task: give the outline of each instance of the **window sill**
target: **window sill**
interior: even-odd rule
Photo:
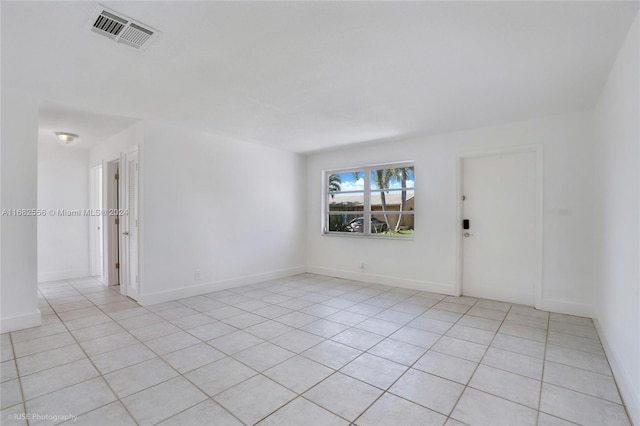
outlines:
[[[320,234],[323,236],[327,236],[345,238],[368,239],[388,240],[399,241],[414,241],[414,235],[399,236],[379,235],[371,234],[373,235],[365,235],[361,233],[354,233],[330,232],[324,233],[324,232]]]

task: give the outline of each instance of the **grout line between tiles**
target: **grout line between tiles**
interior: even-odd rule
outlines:
[[[512,308],[511,305],[500,323],[500,325],[494,334],[491,340],[487,346],[482,356],[477,363],[472,373],[464,386],[462,391],[453,405],[450,411],[447,416],[447,420],[451,418],[451,416],[455,410],[461,399],[464,394],[469,387],[469,385],[476,373],[478,368],[482,365],[482,361],[486,355],[487,352],[498,334],[498,332],[504,323],[508,315]]]
[[[548,345],[549,324],[550,318],[547,321],[547,328],[545,336],[545,343],[543,357],[542,369],[540,383],[538,399],[538,403],[536,415],[536,424],[540,423],[539,422],[540,412],[542,400],[542,396],[545,373],[546,361],[546,357]]]
[[[256,300],[261,300],[259,299],[265,295],[260,296],[259,292],[267,292],[275,295],[283,293],[291,292],[295,292],[296,290],[306,292],[304,293],[297,293],[297,296],[289,296],[281,295],[282,297],[291,297],[284,302],[289,301],[301,300],[308,301],[312,304],[307,306],[315,306],[330,306],[325,303],[333,299],[339,298],[344,300],[348,300],[354,303],[350,304],[350,305],[339,308],[335,306],[331,306],[332,307],[338,309],[338,310],[335,314],[342,312],[353,314],[363,315],[366,319],[356,324],[351,325],[347,324],[341,324],[347,326],[348,328],[329,337],[320,336],[323,340],[317,344],[320,344],[329,340],[336,342],[333,339],[336,335],[349,330],[362,330],[357,326],[368,319],[378,319],[384,321],[389,321],[383,318],[379,318],[376,316],[383,312],[390,311],[396,312],[402,314],[413,317],[409,321],[405,321],[401,324],[395,321],[390,322],[399,327],[398,330],[408,326],[408,327],[412,327],[410,323],[425,313],[432,309],[440,309],[435,306],[441,302],[455,303],[456,302],[447,301],[445,296],[435,295],[428,293],[430,296],[434,296],[439,297],[439,299],[433,298],[435,302],[434,304],[429,306],[422,304],[415,303],[416,306],[420,306],[422,308],[419,313],[413,312],[407,312],[400,309],[394,309],[394,307],[398,307],[399,304],[412,303],[406,300],[409,299],[421,293],[418,291],[396,292],[397,288],[389,286],[382,286],[374,284],[366,284],[362,283],[358,285],[348,280],[343,280],[334,282],[328,279],[323,280],[321,279],[316,279],[313,276],[309,277],[306,276],[302,278],[297,280],[292,279],[290,280],[285,279],[279,280],[273,280],[279,282],[272,285],[278,285],[284,287],[278,291],[271,291],[266,289],[270,287],[261,283],[255,285],[245,286],[235,289],[223,290],[229,293],[232,293],[227,296],[228,302],[218,299],[214,297],[209,297],[209,299],[217,301],[223,303],[225,307],[232,307],[241,311],[241,312],[235,314],[230,317],[221,320],[214,318],[207,314],[186,304],[179,301],[175,301],[184,307],[195,311],[200,314],[203,314],[212,318],[216,322],[218,322],[229,325],[224,321],[239,315],[243,315],[249,313],[254,314],[250,310],[246,309],[239,308],[233,304],[238,302],[238,304],[245,303],[244,301],[236,302],[231,301],[234,296],[233,295],[243,298],[247,298],[247,301]],[[474,303],[470,305],[464,304],[458,304],[458,305],[467,307],[467,309],[464,313],[460,312],[455,312],[461,314],[459,318],[443,333],[437,339],[429,348],[425,349],[421,356],[420,356],[409,366],[403,365],[406,369],[390,386],[385,389],[382,389],[376,386],[374,386],[378,390],[382,390],[382,393],[379,398],[378,398],[356,417],[356,419],[360,418],[371,406],[377,402],[380,397],[389,392],[389,389],[399,380],[411,369],[414,368],[415,365],[422,356],[432,350],[433,346],[435,346],[449,330],[463,318],[468,315],[473,317],[474,315],[468,313],[471,308],[477,304],[480,299],[474,301]],[[470,387],[469,384],[482,361],[486,355],[488,348],[492,347],[491,345],[497,336],[501,326],[507,321],[507,322],[517,325],[521,325],[525,327],[531,327],[530,325],[522,324],[518,324],[507,320],[510,311],[511,312],[514,305],[510,305],[509,310],[505,314],[500,324],[500,325],[496,331],[485,330],[479,327],[475,327],[472,325],[468,326],[480,330],[488,331],[494,333],[491,340],[486,347],[482,356],[479,361],[478,361],[473,373],[470,377],[466,384],[464,384],[464,388],[450,412],[447,416],[447,419],[452,418],[451,415],[455,409],[462,395],[467,388]],[[96,307],[100,312],[108,317],[110,322],[117,324],[122,327],[119,321],[123,321],[129,318],[134,318],[138,315],[134,315],[130,317],[127,317],[116,320],[115,318],[111,316],[120,311],[120,310],[112,311],[108,313],[101,309],[101,306],[105,306],[110,304],[106,304],[99,306],[86,296],[87,295],[74,286],[70,281],[67,281],[68,285],[74,289],[75,294],[69,294],[68,298],[69,297],[81,296],[86,300],[87,300],[91,303],[92,307]],[[49,302],[49,298],[64,299],[64,297],[58,298],[55,297],[55,291],[49,291],[49,297],[45,296],[45,294],[41,292],[43,298],[47,304],[53,311],[53,313],[64,326],[67,331],[71,334],[71,336],[76,343],[80,347],[84,354],[90,361],[98,373],[100,378],[101,376],[104,381],[104,375],[96,368],[91,359],[86,353],[73,333],[62,319],[58,313]],[[372,306],[376,306],[383,309],[383,310],[373,315],[365,314],[361,314],[357,312],[349,311],[349,308],[359,304],[367,304]],[[154,352],[155,356],[163,362],[169,365],[169,366],[179,375],[175,377],[182,377],[186,380],[189,380],[184,376],[195,369],[204,367],[213,363],[219,361],[219,360],[214,361],[203,366],[197,367],[193,369],[182,374],[164,360],[164,357],[170,354],[184,349],[193,346],[191,345],[184,348],[180,348],[167,353],[167,354],[160,355]],[[550,326],[549,325],[551,320],[549,314],[547,314],[547,328],[545,336],[545,349],[543,361],[543,369],[544,367],[544,363],[546,360],[546,353],[548,342],[548,337],[550,330],[549,331]],[[188,331],[190,329],[183,329],[182,327],[178,327],[183,332],[187,334],[196,338],[199,342],[192,344],[194,345],[204,343],[218,350],[220,350],[209,343],[209,341],[205,341],[195,336]],[[323,296],[331,296],[331,297],[320,302],[316,302],[306,299],[313,299],[312,294],[323,293]],[[260,315],[265,320],[258,323],[254,325],[261,324],[268,321],[275,321],[288,326],[292,326],[285,322],[281,322],[276,319],[280,317],[288,314],[284,314],[274,318],[271,318]],[[340,369],[335,369],[330,367],[333,372],[328,376],[321,381],[317,383],[311,387],[317,386],[325,380],[339,372],[348,376],[348,377],[352,377],[347,374],[340,371]],[[324,292],[330,289],[336,289],[343,288],[347,290],[339,294],[333,294],[329,295]],[[395,340],[391,337],[397,330],[389,335],[377,335],[382,338],[376,345],[387,340]],[[296,356],[302,356],[308,359],[305,355],[294,352],[293,356],[282,361],[268,368],[272,368],[285,362]],[[142,344],[146,347],[148,347],[144,342],[131,334],[129,328],[123,328],[125,332],[131,335],[137,342]],[[360,358],[365,353],[369,353],[370,348],[364,351],[357,348],[355,349],[361,352],[357,357],[350,361],[346,365]],[[164,322],[174,325],[173,321],[178,321],[185,316],[180,316],[169,320],[162,318]],[[379,297],[381,298],[381,302],[384,306],[379,306],[379,304],[365,303],[373,299],[377,298]],[[360,294],[368,297],[352,297],[351,299],[341,297],[350,294]],[[318,317],[315,315],[310,315],[316,318],[312,322],[316,322],[320,320],[332,321],[331,319],[327,319],[326,316],[322,317]],[[245,365],[245,364],[235,358],[236,353],[232,355],[228,354],[223,351],[220,351],[224,354],[232,359]],[[286,309],[291,309],[291,313],[304,311],[307,307],[300,307],[295,309],[289,308]],[[128,414],[131,415],[124,405],[119,397],[114,393],[107,381],[107,384],[117,399],[125,408]],[[260,337],[263,340],[284,349],[289,350],[271,341],[274,337],[267,339],[263,339]],[[257,372],[257,374],[262,376],[273,382],[279,384],[277,385],[282,386],[274,380],[263,374],[263,372]],[[302,325],[293,327],[293,330],[306,331],[301,329],[309,324]],[[539,417],[541,400],[541,395],[539,395],[538,408],[537,413],[537,417]],[[185,409],[167,418],[175,417],[179,414],[192,408],[193,406]],[[142,307],[147,312],[161,317],[158,313]],[[479,343],[471,340],[467,340],[463,338],[453,337],[461,340],[478,344]],[[14,363],[17,370],[17,359],[15,356],[15,348],[11,348],[14,350]],[[277,303],[272,303],[270,301],[268,306],[282,306]],[[295,392],[296,398],[300,396],[307,400],[309,400],[302,395]],[[248,292],[249,293],[256,291],[255,296],[247,296]],[[370,386],[374,385],[372,385],[356,378],[352,379],[357,380]],[[392,301],[395,303],[389,304],[382,300],[383,299]],[[517,403],[498,396],[497,397],[516,404],[521,405]],[[23,399],[22,403],[24,408],[26,409],[24,398],[24,395],[22,395]],[[221,393],[233,387],[238,385],[239,383],[235,385],[221,391]],[[245,331],[249,327],[244,327],[237,330]],[[89,309],[86,307],[79,307],[76,310],[83,309]],[[519,336],[512,336],[523,339],[532,340]],[[220,404],[219,405],[224,409],[232,415],[225,407]],[[544,375],[540,382],[542,389],[542,384],[544,380]],[[79,318],[72,318],[68,321],[84,318],[82,317]],[[267,415],[267,417],[275,411],[283,407],[278,408]],[[113,304],[118,303],[122,303],[122,301],[114,301]],[[132,308],[125,308],[121,310],[130,309],[137,309],[134,307]],[[382,357],[384,359],[392,362],[396,362],[383,357]],[[65,289],[60,292],[64,293],[69,290]],[[332,412],[325,407],[321,407],[325,410]],[[58,306],[63,306],[68,304],[62,303]],[[190,381],[188,381],[198,389],[200,389]],[[145,390],[157,385],[159,384],[154,385],[144,389]],[[411,402],[418,405],[423,406],[415,402],[408,400]],[[424,407],[432,411],[436,411],[428,407]],[[172,333],[166,335],[158,337],[166,337]],[[138,343],[134,343],[126,347],[132,346]],[[102,407],[99,407],[89,411],[93,411]],[[64,311],[65,312],[73,312],[74,310]],[[84,284],[82,288],[89,287]],[[22,387],[20,381],[20,388],[22,393]],[[308,350],[317,345],[315,345],[305,350]],[[112,291],[114,295],[118,294],[114,291]],[[89,292],[86,294],[92,294],[95,292]],[[110,350],[104,353],[112,352],[113,350]],[[458,358],[454,355],[446,355]],[[314,405],[319,405],[312,401],[311,401]],[[318,300],[321,298],[317,297],[314,299]],[[503,312],[505,311],[495,310],[498,312]],[[147,326],[141,327],[136,327],[136,329],[145,327]],[[116,348],[114,350],[118,350],[123,348]],[[518,353],[507,350],[507,352]],[[18,373],[18,378],[22,377]],[[208,397],[208,398],[213,400],[213,397]],[[286,406],[290,401],[283,405]],[[146,313],[141,313],[140,315],[144,315]],[[230,327],[238,328],[232,325]],[[580,350],[578,349],[569,348],[569,349]],[[582,351],[586,353],[590,353],[591,352]],[[518,375],[518,373],[509,372]],[[167,381],[176,378],[167,379]],[[402,315],[398,316],[402,319]],[[481,391],[489,394],[489,392]],[[390,296],[385,298],[385,295]],[[492,309],[490,308],[482,308],[485,309]],[[401,398],[406,400],[406,398],[399,397]],[[419,329],[423,331],[429,331],[425,330]],[[122,369],[120,369],[113,371],[118,371]],[[528,406],[522,405],[526,408]],[[68,302],[71,303],[77,303],[75,302]],[[100,323],[95,326],[101,325]],[[307,389],[303,394],[308,391]],[[207,295],[203,296],[207,298]],[[166,309],[172,309],[171,307]],[[532,318],[536,318],[534,315]],[[580,335],[575,337],[581,337]],[[431,374],[430,372],[425,374]],[[216,293],[221,293],[219,292],[213,292]],[[363,330],[365,331],[370,332],[367,330]],[[137,391],[142,392],[143,390]],[[563,323],[563,321],[558,321]],[[528,377],[521,375],[523,377]],[[448,380],[450,379],[442,378]],[[166,381],[160,383],[165,383]],[[207,392],[202,392],[205,394]],[[133,365],[140,364],[138,363]],[[526,316],[526,312],[524,315]],[[81,329],[86,327],[82,327]],[[311,333],[315,335],[315,333]],[[223,336],[227,334],[221,335]],[[100,338],[105,336],[101,336]],[[438,377],[440,376],[434,375]],[[338,416],[342,418],[344,417]],[[356,421],[354,420],[352,423]],[[358,300],[351,300],[356,299]],[[251,368],[250,366],[247,367]]]
[[[110,384],[104,377],[91,358],[80,344],[76,338],[70,331],[65,323],[62,319],[54,309],[55,315],[58,315],[59,320],[62,322],[69,333],[84,354],[87,359],[91,364],[99,376],[109,389],[118,402],[121,404],[129,416],[137,423],[137,422],[126,406],[119,397]],[[85,412],[81,413],[76,416],[79,416],[91,412],[102,407],[98,407]],[[52,393],[59,391],[63,389],[60,389],[41,396],[39,397],[43,397]],[[65,388],[77,385],[78,383],[65,387]],[[87,379],[87,381],[96,378]],[[48,303],[48,299],[44,296],[47,301]],[[86,382],[84,381],[79,383]],[[112,403],[113,401],[109,402]]]
[[[393,395],[401,398],[407,400],[401,396],[392,393],[388,391],[409,372],[419,360],[435,346],[445,335],[464,315],[464,314],[449,327],[445,333],[441,334],[439,338],[431,345],[425,349],[424,353],[413,362],[388,388],[361,413],[354,421],[356,421],[372,406],[386,393],[390,393]],[[417,402],[408,400],[408,401],[442,415],[446,418],[445,423],[450,417],[450,415],[453,411],[458,401],[452,406],[451,411],[447,414],[437,411],[432,408],[426,407],[421,404]],[[469,311],[473,305],[469,305],[465,313]],[[464,392],[464,387],[463,390],[458,397],[458,400]],[[427,311],[438,305],[437,304],[429,308]],[[425,372],[425,374],[431,374],[426,372]],[[433,334],[438,334],[437,332]],[[422,371],[421,369],[417,371]],[[444,380],[449,380],[448,378]],[[474,304],[478,302],[476,301]]]

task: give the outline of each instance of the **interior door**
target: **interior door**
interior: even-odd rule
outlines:
[[[104,275],[103,264],[103,217],[101,214],[93,214],[90,218],[90,250],[91,276],[101,277]],[[101,211],[103,207],[102,198],[102,164],[91,168],[90,181],[91,188],[90,191],[90,206],[93,211]]]
[[[122,233],[121,274],[121,293],[137,301],[139,290],[139,271],[138,267],[139,253],[139,171],[138,150],[135,148],[122,155],[121,165],[123,163],[122,196],[122,205],[124,210],[121,223]]]
[[[529,305],[535,305],[535,289],[538,278],[537,221],[536,152],[528,151],[466,158],[462,159],[462,206],[463,218],[468,220],[468,229],[462,229],[462,291],[464,295]]]

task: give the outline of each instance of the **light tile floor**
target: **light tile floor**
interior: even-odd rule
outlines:
[[[91,279],[43,283],[39,287],[43,326],[1,335],[1,424],[48,424],[68,421],[77,425],[239,425],[243,424],[284,425],[537,425],[564,424],[626,425],[630,424],[592,320],[534,310],[530,307],[464,297],[456,297],[306,274],[146,307],[142,307]]]

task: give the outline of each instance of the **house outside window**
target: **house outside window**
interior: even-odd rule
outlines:
[[[403,162],[346,169],[324,172],[325,188],[325,211],[323,228],[324,234],[402,238],[411,238],[415,230],[415,177],[413,162]]]

